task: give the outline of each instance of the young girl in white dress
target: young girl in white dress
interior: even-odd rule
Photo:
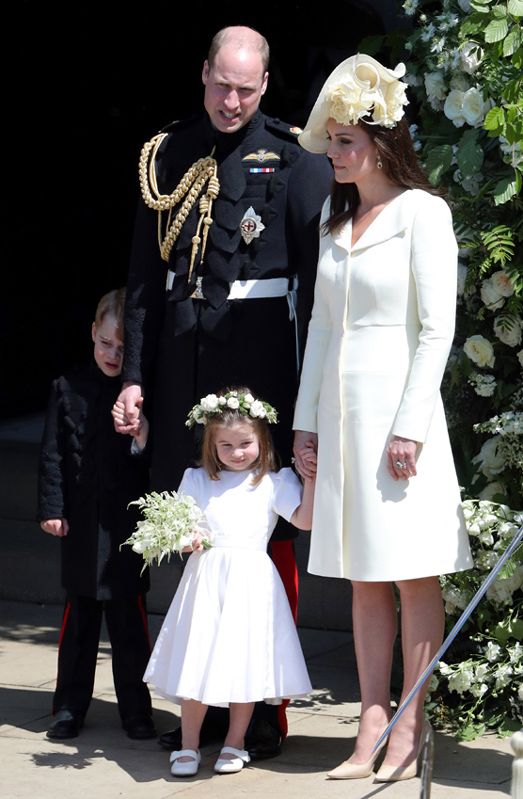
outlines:
[[[187,425],[203,424],[202,467],[186,469],[178,492],[192,496],[205,514],[213,547],[205,550],[194,548],[157,640],[143,679],[163,696],[181,705],[182,749],[171,753],[171,772],[175,777],[196,775],[200,763],[199,734],[208,706],[229,707],[229,729],[214,769],[218,773],[239,772],[250,759],[244,747],[244,738],[256,701],[278,704],[284,699],[305,695],[312,690],[293,618],[281,579],[266,550],[279,514],[301,530],[311,529],[314,478],[305,479],[303,486],[291,468],[278,469],[268,424],[276,422],[276,411],[267,403],[253,397],[248,389],[237,388],[218,395],[207,395],[189,413]]]

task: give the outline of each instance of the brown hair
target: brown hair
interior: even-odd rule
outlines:
[[[102,324],[104,319],[107,314],[112,314],[116,320],[117,326],[117,333],[122,342],[124,335],[124,315],[126,288],[120,288],[111,291],[102,296],[97,306],[95,316],[95,324],[97,328]]]
[[[207,59],[209,65],[212,69],[217,54],[222,47],[227,44],[232,43],[236,45],[238,49],[245,49],[257,51],[261,58],[263,73],[267,72],[269,61],[270,52],[268,43],[264,36],[254,29],[247,26],[230,26],[222,29],[216,33],[211,42]]]
[[[269,425],[265,419],[259,418],[252,418],[235,409],[226,408],[221,412],[207,417],[207,421],[203,428],[203,433],[200,464],[212,480],[218,480],[222,465],[218,457],[215,442],[216,434],[218,427],[230,427],[237,423],[248,423],[252,428],[258,439],[259,445],[259,456],[250,468],[253,473],[252,485],[256,486],[269,471],[279,471],[278,459],[275,452]],[[236,387],[221,390],[218,395],[222,395],[231,390],[235,390],[240,394],[248,394],[252,393],[248,387]]]
[[[431,185],[419,163],[412,141],[407,121],[404,116],[393,129],[370,124],[362,120],[358,123],[370,137],[375,146],[382,165],[382,171],[395,185],[409,189],[421,189],[440,197],[444,191]],[[323,234],[331,233],[341,227],[352,217],[360,203],[359,191],[354,183],[334,183],[331,195],[331,214],[322,227]]]

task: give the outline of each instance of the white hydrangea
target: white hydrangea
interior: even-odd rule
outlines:
[[[469,376],[468,380],[469,384],[473,386],[477,395],[484,397],[489,397],[494,394],[496,387],[496,378],[492,375],[484,375],[477,372],[472,372]]]
[[[501,647],[496,642],[489,641],[486,647],[485,652],[485,656],[490,663],[494,662],[499,659],[501,651]]]

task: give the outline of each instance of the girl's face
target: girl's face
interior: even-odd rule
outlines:
[[[94,343],[94,360],[104,375],[111,377],[115,377],[121,374],[123,355],[123,343],[118,334],[118,327],[116,318],[108,312],[104,317],[100,325],[92,324],[92,339]]]
[[[259,456],[259,441],[252,425],[248,422],[237,422],[230,426],[219,425],[215,432],[215,443],[217,456],[221,464],[228,470],[236,471],[247,470],[255,463]]]
[[[377,149],[367,132],[360,126],[347,126],[339,124],[334,119],[328,119],[327,128],[330,142],[327,153],[332,162],[336,183],[360,183],[370,178],[374,179],[379,172],[377,165]]]

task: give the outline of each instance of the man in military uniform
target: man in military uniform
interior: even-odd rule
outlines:
[[[290,463],[293,406],[297,388],[299,358],[310,312],[318,251],[318,228],[320,208],[331,187],[332,171],[326,158],[305,153],[297,143],[298,130],[258,111],[267,86],[269,49],[265,38],[250,28],[230,27],[215,35],[203,71],[205,114],[172,124],[143,147],[140,163],[140,181],[143,200],[138,211],[128,279],[123,399],[131,426],[142,391],[152,410],[152,485],[156,491],[177,489],[183,472],[194,457],[194,437],[184,424],[188,411],[202,396],[232,385],[246,386],[278,409],[279,419],[274,438],[284,465]],[[246,745],[253,758],[276,755],[287,730],[284,710],[258,703]],[[270,553],[284,582],[295,617],[297,609],[297,574],[293,543],[297,531],[281,521],[270,542]],[[179,731],[165,733],[159,741],[171,750],[180,746]],[[213,721],[210,713],[201,734],[205,736]]]

